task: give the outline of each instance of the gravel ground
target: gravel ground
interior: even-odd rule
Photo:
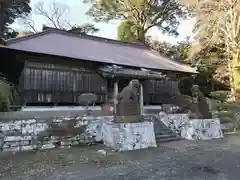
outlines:
[[[10,179],[17,180],[93,180],[120,180],[124,179],[129,180],[203,180],[236,180],[240,179],[240,171],[239,167],[240,161],[240,136],[228,136],[222,140],[200,141],[183,141],[164,143],[158,148],[119,153],[104,149],[109,153],[106,157],[96,151],[105,147],[101,145],[86,148],[58,149],[44,152],[0,155],[0,180],[6,180]]]

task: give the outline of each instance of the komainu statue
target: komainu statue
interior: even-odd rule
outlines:
[[[193,85],[190,89],[188,95],[184,95],[180,93],[178,94],[170,100],[171,104],[172,104],[176,105],[180,107],[182,112],[187,113],[185,112],[189,112],[189,118],[194,119],[207,119],[212,118],[212,114],[209,109],[209,106],[206,99],[203,94],[200,90],[198,85]]]
[[[139,87],[139,81],[134,79],[135,80],[130,81],[128,85],[129,86],[124,87],[120,94],[117,95],[117,99],[118,103],[129,101],[137,101],[137,94]]]
[[[116,107],[116,116],[115,121],[118,122],[124,122],[128,123],[133,122],[138,122],[140,118],[140,107],[137,96],[139,87],[139,81],[137,80],[134,80],[130,81],[129,85],[124,88],[123,89],[117,96],[116,98],[117,102]]]
[[[212,118],[212,115],[209,109],[209,106],[206,100],[206,99],[203,94],[200,90],[198,85],[193,85],[191,89],[192,95],[192,102],[190,106],[190,112],[191,110],[190,117],[190,118],[195,119],[205,119]]]

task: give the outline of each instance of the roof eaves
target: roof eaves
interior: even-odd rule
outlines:
[[[21,41],[27,40],[37,37],[44,35],[50,32],[48,31],[50,30],[46,30],[46,31],[39,32],[32,34],[31,34],[24,36],[13,38],[6,40],[6,44],[7,46],[11,44],[17,43]]]

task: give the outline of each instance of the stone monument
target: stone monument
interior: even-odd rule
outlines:
[[[140,104],[139,104],[138,100],[137,95],[139,88],[139,81],[137,80],[133,80],[129,82],[128,86],[124,87],[120,94],[118,94],[116,98],[117,104],[116,102],[115,118],[115,122],[124,123],[130,123],[139,122],[141,118]]]
[[[84,93],[80,95],[78,99],[78,102],[83,105],[85,106],[85,114],[86,116],[90,116],[92,115],[92,111],[90,107],[90,105],[94,106],[97,100],[97,95],[92,93]]]

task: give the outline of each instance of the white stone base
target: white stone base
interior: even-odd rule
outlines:
[[[130,123],[110,123],[104,122],[102,126],[102,135],[103,141],[105,145],[114,149],[114,150],[121,151],[134,150],[139,149],[143,149],[151,147],[157,147],[155,137],[153,123],[153,122]]]
[[[187,125],[182,128],[181,133],[181,137],[182,137],[189,140],[208,140],[220,138],[223,138],[223,135],[220,124],[220,120],[218,119],[193,119],[188,121]]]
[[[179,135],[185,139],[192,140],[207,140],[212,139],[221,138],[224,136],[223,135],[220,124],[220,120],[216,118],[212,119],[190,119],[188,118],[188,114],[167,114],[163,112],[160,112],[158,117],[159,117],[160,122],[161,121],[169,128],[174,132],[175,132]]]
[[[88,126],[86,130],[86,132],[87,132],[91,135],[95,137],[96,138],[94,138],[96,142],[99,142],[103,140],[102,137],[101,128],[102,130],[102,124],[105,122],[109,122],[113,121],[113,116],[105,117],[107,116],[103,116],[99,118],[96,118],[96,116],[93,120],[89,120],[88,118]]]

